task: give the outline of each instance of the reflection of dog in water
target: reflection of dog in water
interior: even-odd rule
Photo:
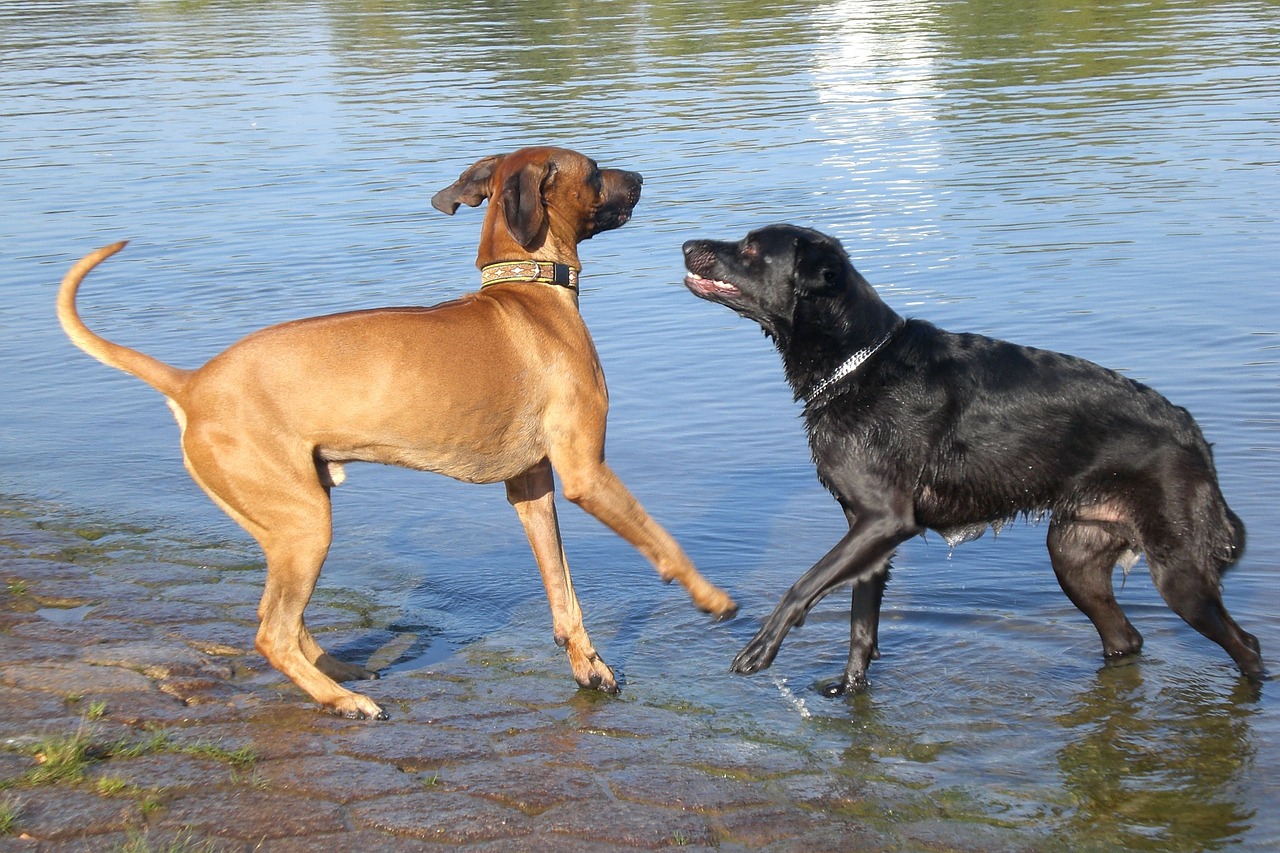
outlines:
[[[257,539],[266,554],[267,576],[255,646],[268,660],[320,703],[346,716],[386,718],[378,704],[335,683],[375,675],[325,654],[304,624],[303,615],[331,543],[329,488],[343,481],[343,462],[377,462],[433,471],[476,484],[505,481],[509,498],[526,529],[550,601],[555,639],[566,648],[575,679],[583,686],[616,692],[617,681],[588,638],[564,556],[554,505],[553,467],[566,496],[614,530],[654,563],[663,579],[680,581],[701,609],[725,617],[736,609],[727,595],[703,579],[674,540],[651,519],[603,460],[608,397],[596,351],[578,309],[578,242],[627,223],[643,183],[637,173],[602,168],[577,152],[554,148],[532,148],[480,160],[432,200],[445,213],[489,199],[478,252],[483,290],[437,307],[377,309],[290,322],[252,334],[196,370],[181,370],[96,336],[74,310],[76,291],[85,274],[124,244],[102,248],[78,263],[65,277],[58,300],[58,317],[73,342],[102,362],[135,375],[165,394],[180,424],[185,467],[213,501]]]
[[[1111,570],[1145,552],[1155,584],[1169,606],[1194,628],[1223,647],[1246,676],[1260,679],[1264,670],[1257,639],[1239,628],[1224,608],[1219,589],[1222,574],[1243,553],[1245,528],[1221,495],[1209,446],[1191,416],[1151,389],[1088,361],[978,336],[947,333],[923,321],[904,320],[880,300],[835,239],[807,229],[779,224],[756,231],[737,243],[694,240],[684,245],[690,291],[759,323],[776,344],[795,395],[805,400],[804,420],[820,479],[835,495],[848,518],[849,533],[795,583],[732,665],[735,671],[750,674],[770,666],[789,630],[801,623],[815,603],[844,583],[852,583],[851,648],[840,691],[865,685],[869,662],[876,657],[879,613],[890,558],[901,542],[930,528],[957,542],[1018,514],[1052,512],[1047,544],[1053,568],[1066,595],[1095,623],[1107,658],[1137,653],[1143,642],[1114,599]]]

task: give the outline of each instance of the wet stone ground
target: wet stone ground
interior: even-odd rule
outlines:
[[[389,722],[348,721],[322,713],[252,649],[260,569],[201,566],[197,558],[128,551],[129,531],[87,529],[13,510],[0,513],[0,851],[316,851],[717,849],[730,850],[1040,850],[1023,835],[945,818],[925,800],[842,773],[800,746],[747,737],[718,724],[715,713],[694,704],[665,707],[575,690],[563,671],[481,643],[419,671],[394,673],[378,682],[376,695],[393,717]],[[326,646],[385,630],[397,614],[351,595],[319,591],[307,619]]]

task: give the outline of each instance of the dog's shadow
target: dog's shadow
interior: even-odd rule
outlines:
[[[339,661],[362,666],[381,675],[407,670],[415,670],[445,660],[457,650],[458,646],[445,638],[443,629],[436,625],[407,621],[396,621],[382,628],[370,628],[333,646],[330,654]]]

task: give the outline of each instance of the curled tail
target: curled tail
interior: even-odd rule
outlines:
[[[189,371],[175,368],[141,352],[109,341],[92,332],[83,322],[76,311],[75,300],[80,284],[87,274],[102,261],[124,248],[127,243],[123,241],[99,249],[86,256],[74,265],[62,280],[57,299],[57,316],[64,331],[75,345],[104,364],[134,375],[171,399],[178,393]]]

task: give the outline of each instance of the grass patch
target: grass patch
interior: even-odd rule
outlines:
[[[155,730],[139,741],[129,741],[123,738],[117,740],[106,746],[107,754],[103,757],[134,758],[173,750],[172,740],[165,731]]]
[[[91,753],[92,741],[90,733],[84,727],[69,735],[51,736],[41,741],[35,748],[33,753],[37,766],[22,777],[23,782],[34,785],[62,782],[78,782],[83,779],[88,766],[95,760]]]
[[[156,730],[140,741],[132,742],[122,740],[109,745],[109,757],[120,757],[131,758],[154,754],[180,754],[211,759],[237,767],[252,765],[257,759],[257,753],[250,747],[230,749],[209,741],[200,740],[190,743],[179,743],[174,741],[166,731]]]
[[[213,853],[218,848],[213,840],[198,841],[191,836],[191,832],[188,828],[167,842],[154,842],[145,831],[131,830],[124,845],[119,848],[119,853]]]
[[[143,798],[139,804],[139,811],[144,818],[148,818],[155,813],[162,809],[163,805],[159,798],[154,792],[150,792]]]
[[[19,807],[16,801],[12,799],[6,799],[0,802],[0,836],[5,836],[13,834],[19,812]]]
[[[232,783],[259,790],[265,790],[269,788],[270,784],[269,780],[261,775],[256,769],[245,772],[237,769],[233,769],[230,774],[230,779]]]
[[[167,751],[208,758],[226,763],[236,767],[244,767],[254,764],[258,758],[256,753],[251,747],[243,747],[232,750],[210,742],[199,741],[188,745],[173,745]]]
[[[119,777],[109,776],[105,776],[98,779],[95,784],[95,790],[100,794],[104,796],[109,796],[120,793],[129,787],[127,782]]]
[[[0,788],[19,786],[33,786],[62,783],[75,784],[84,780],[90,766],[117,758],[128,759],[157,754],[179,754],[205,758],[224,763],[241,770],[251,767],[257,760],[257,753],[250,747],[230,749],[208,741],[177,743],[165,731],[153,731],[140,740],[117,739],[105,742],[95,742],[92,726],[83,725],[72,733],[46,737],[28,750],[38,765],[18,779],[0,783]],[[111,777],[104,777],[97,782],[99,793],[114,793],[123,789],[126,784]]]

